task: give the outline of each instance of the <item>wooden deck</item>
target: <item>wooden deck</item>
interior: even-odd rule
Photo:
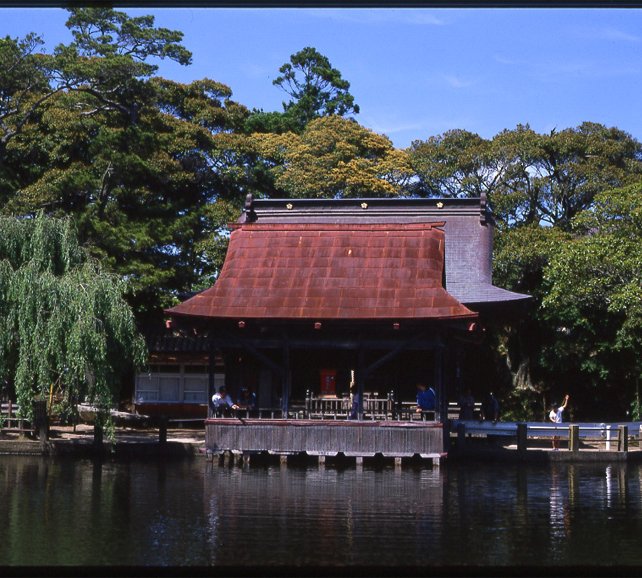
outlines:
[[[346,420],[274,419],[211,418],[205,421],[206,435],[206,451],[212,455],[220,455],[226,452],[242,455],[248,459],[250,455],[264,453],[284,456],[302,454],[321,457],[343,455],[357,458],[357,463],[364,458],[378,455],[398,459],[418,456],[432,460],[433,465],[439,465],[440,459],[445,457],[442,423],[422,421],[408,422],[384,420],[374,421]]]

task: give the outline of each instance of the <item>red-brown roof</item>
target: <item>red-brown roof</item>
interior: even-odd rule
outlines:
[[[221,318],[250,319],[254,318],[323,320],[328,319],[437,319],[475,317],[473,313],[445,291],[442,285],[444,258],[444,231],[438,228],[442,223],[384,224],[286,224],[278,223],[262,224],[255,223],[243,225],[232,232],[225,263],[215,285],[169,310],[170,314]]]

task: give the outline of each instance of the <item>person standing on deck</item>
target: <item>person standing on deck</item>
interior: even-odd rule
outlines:
[[[482,406],[482,420],[492,420],[494,425],[499,420],[499,410],[500,412],[499,402],[493,392],[490,392],[485,402]]]
[[[552,404],[549,416],[550,421],[557,424],[562,423],[562,415],[564,410],[566,409],[569,398],[569,394],[565,395],[563,404],[558,406],[557,403]],[[559,436],[553,436],[552,444],[553,450],[559,450]]]
[[[459,420],[474,420],[474,415],[475,401],[470,388],[468,388],[463,396],[460,397],[459,402],[460,409],[459,416]]]
[[[429,411],[435,411],[436,407],[436,393],[432,387],[428,387],[423,383],[419,383],[417,386],[416,400],[417,404],[416,412]]]

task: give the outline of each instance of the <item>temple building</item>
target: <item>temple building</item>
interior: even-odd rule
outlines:
[[[259,407],[281,409],[284,415],[304,407],[307,397],[347,398],[351,390],[363,399],[414,400],[416,384],[422,382],[435,387],[439,403],[436,419],[445,418],[447,399],[456,397],[475,378],[474,356],[466,353],[480,340],[484,316],[492,316],[529,298],[491,285],[493,228],[484,199],[254,199],[249,196],[242,214],[232,228],[226,260],[215,285],[168,310],[175,336],[154,349],[151,370],[137,376],[135,398],[139,412],[156,413],[159,406],[206,411],[206,402],[223,382],[235,400],[242,390],[254,391]]]

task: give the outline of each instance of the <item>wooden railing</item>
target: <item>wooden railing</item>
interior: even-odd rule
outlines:
[[[526,450],[530,440],[556,437],[567,442],[567,446],[570,451],[577,451],[581,449],[581,441],[586,442],[586,449],[603,449],[609,451],[628,451],[629,440],[640,442],[642,438],[642,422],[598,423],[576,423],[558,424],[542,422],[509,422],[471,421],[453,420],[452,431],[457,433],[458,443],[465,443],[465,436],[489,436],[515,438],[519,450]]]
[[[416,402],[405,402],[397,403],[392,398],[370,395],[364,395],[362,407],[363,412],[362,419],[385,420],[396,420],[424,419],[435,420],[435,412],[416,412]],[[307,396],[305,404],[305,416],[310,419],[345,419],[356,416],[352,416],[352,401],[347,397],[341,398]]]
[[[20,417],[20,406],[12,401],[0,403],[0,429],[4,431],[29,432],[33,431],[28,420],[23,417]]]

